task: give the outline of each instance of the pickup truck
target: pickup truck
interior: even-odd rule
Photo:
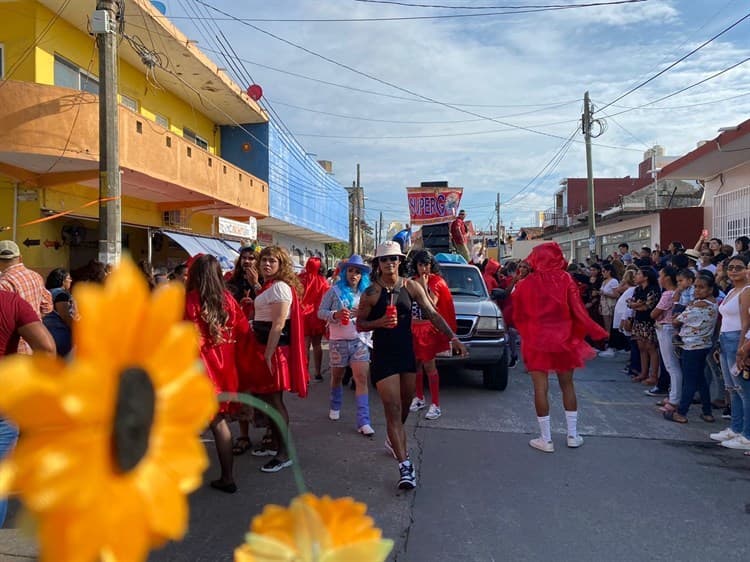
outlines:
[[[508,360],[506,348],[506,334],[504,321],[501,312],[489,295],[481,273],[477,267],[464,263],[448,263],[440,261],[440,273],[450,288],[455,305],[457,322],[457,335],[470,354],[465,358],[449,355],[438,355],[437,360],[438,365],[459,367],[482,371],[484,388],[503,391],[508,385]]]

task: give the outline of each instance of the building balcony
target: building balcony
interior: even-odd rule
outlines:
[[[542,225],[543,228],[562,228],[570,225],[571,220],[567,213],[567,209],[563,208],[551,208],[544,211]]]
[[[119,110],[119,140],[123,195],[153,202],[162,210],[190,208],[197,212],[240,218],[255,217],[261,218],[268,215],[268,187],[267,183],[140,115],[120,105]],[[4,107],[0,119],[0,172],[31,186],[45,187],[75,183],[98,187],[99,137],[99,105],[97,96],[76,90],[32,83],[0,80],[0,107]]]

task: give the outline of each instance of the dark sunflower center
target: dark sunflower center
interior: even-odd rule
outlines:
[[[136,467],[148,450],[150,432],[154,417],[156,395],[153,384],[148,374],[143,368],[133,367],[123,371],[120,378],[114,415],[114,420],[112,436],[112,452],[116,468],[125,473]]]

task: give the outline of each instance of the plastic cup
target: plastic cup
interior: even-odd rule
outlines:
[[[397,310],[396,305],[390,304],[386,306],[386,315],[390,318],[394,319],[395,321],[397,318]],[[396,326],[392,326],[392,328],[394,327]]]
[[[340,323],[343,326],[347,326],[350,322],[350,313],[348,309],[345,308],[340,310],[341,314]]]

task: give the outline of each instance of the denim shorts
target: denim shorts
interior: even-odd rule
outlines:
[[[369,362],[370,358],[370,350],[368,346],[358,338],[350,340],[329,340],[329,355],[330,367],[335,368],[342,368],[346,367],[352,362]]]

